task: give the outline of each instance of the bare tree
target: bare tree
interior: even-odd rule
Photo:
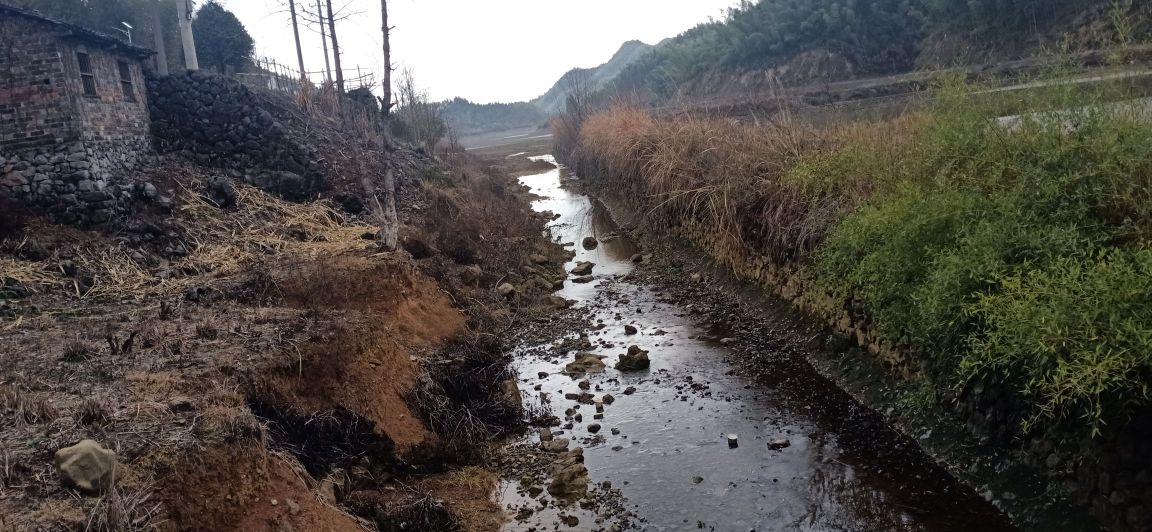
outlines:
[[[301,80],[307,79],[307,74],[304,62],[300,37],[298,26],[297,15],[295,0],[288,0],[289,9],[290,13],[293,32],[298,59],[298,63]]]
[[[385,249],[392,250],[398,247],[398,217],[396,205],[396,197],[398,193],[395,181],[392,162],[387,160],[383,185],[386,192],[385,202],[382,208],[381,219],[380,243]],[[387,0],[381,0],[382,31],[383,39],[384,70],[382,86],[381,110],[386,126],[382,128],[379,145],[382,152],[391,144],[388,137],[389,133],[387,123],[393,104],[391,81],[392,68],[391,63],[390,34],[391,29],[388,20]]]
[[[570,163],[578,140],[580,131],[586,119],[590,116],[594,109],[594,92],[589,74],[583,71],[579,71],[565,77],[563,89],[566,95],[565,110],[551,120],[554,137],[554,151],[558,159]]]
[[[321,4],[322,0],[316,0],[317,17],[321,20],[319,26],[324,56],[326,81],[332,81],[333,77],[329,57],[327,34],[323,20],[323,10]]]
[[[396,112],[397,127],[401,130],[406,140],[413,142],[432,152],[446,133],[446,126],[442,116],[442,107],[439,103],[431,102],[427,92],[417,85],[412,68],[405,68],[401,72],[396,88],[396,97],[397,101]]]
[[[382,83],[383,93],[381,100],[381,109],[384,117],[388,117],[393,106],[392,97],[392,87],[391,76],[392,70],[390,40],[390,33],[391,29],[388,22],[388,15],[387,0],[381,0],[382,24],[384,67],[383,81]]]
[[[345,89],[341,63],[339,47],[335,24],[336,20],[333,8],[332,0],[326,0],[327,10],[327,14],[329,34],[331,38],[333,53],[333,60],[335,68],[335,74],[338,93],[337,103],[342,109]]]
[[[576,123],[582,125],[585,120],[593,112],[593,100],[594,92],[591,74],[586,71],[576,71],[565,81],[564,90],[566,94],[565,105],[565,113],[571,117]]]

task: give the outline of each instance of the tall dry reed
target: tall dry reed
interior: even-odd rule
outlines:
[[[880,187],[888,186],[917,122],[913,117],[885,124],[853,125],[821,129],[785,118],[748,123],[722,118],[690,117],[662,120],[639,108],[618,106],[590,117],[581,130],[574,159],[588,174],[611,182],[612,188],[647,208],[650,215],[669,221],[688,221],[716,239],[710,244],[727,255],[766,254],[781,263],[801,259],[819,243],[830,225]],[[826,172],[829,166],[845,166],[845,150],[860,153],[852,168],[837,168],[835,173]]]

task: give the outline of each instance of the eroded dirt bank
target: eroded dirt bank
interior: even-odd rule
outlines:
[[[324,193],[292,203],[242,182],[240,172],[205,167],[179,153],[158,156],[136,175],[141,193],[109,224],[86,228],[61,225],[35,211],[4,204],[0,212],[0,530],[497,530],[504,518],[491,498],[498,476],[484,459],[487,444],[522,427],[523,412],[505,345],[509,333],[555,310],[550,288],[563,277],[564,250],[542,238],[543,218],[529,209],[526,191],[512,176],[541,166],[514,161],[498,166],[458,153],[438,159],[400,146],[381,152],[332,120],[291,110],[285,102],[283,124],[327,157]],[[378,185],[386,163],[398,174],[401,250],[381,248],[365,191]]]
[[[540,474],[518,475],[501,492],[513,520],[504,529],[651,530],[783,530],[808,529],[889,530],[1013,530],[1005,515],[923,453],[913,439],[888,427],[882,418],[814,371],[802,353],[820,328],[796,319],[783,308],[741,305],[705,265],[688,261],[684,250],[663,247],[654,240],[635,240],[629,220],[620,228],[603,204],[579,192],[580,184],[558,170],[521,179],[539,196],[535,209],[556,215],[549,227],[555,240],[576,253],[567,266],[572,274],[557,294],[575,303],[568,317],[552,322],[549,333],[527,337],[515,356],[522,387],[545,414],[533,420],[544,427],[519,447]],[[582,466],[572,469],[573,454]]]

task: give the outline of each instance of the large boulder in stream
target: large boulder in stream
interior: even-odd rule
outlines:
[[[592,353],[582,352],[576,354],[574,361],[564,366],[567,373],[578,373],[599,372],[604,370],[606,366],[601,357]]]
[[[541,442],[540,447],[543,451],[551,453],[559,453],[566,452],[570,443],[570,440],[566,438],[557,437]]]
[[[592,236],[588,236],[583,239],[582,244],[583,248],[587,250],[591,250],[596,248],[599,243],[597,239]]]
[[[595,265],[595,263],[585,261],[581,261],[570,271],[573,275],[580,276],[586,276],[591,274]]]
[[[523,411],[523,399],[520,391],[518,387],[516,379],[506,379],[501,384],[499,396],[499,400],[507,408],[517,412]]]
[[[636,371],[650,368],[650,360],[648,356],[648,352],[641,349],[636,345],[631,345],[626,353],[621,355],[614,367],[620,371]]]
[[[552,477],[547,489],[550,494],[558,498],[568,500],[574,500],[582,498],[587,495],[589,484],[588,471],[584,464],[583,448],[578,448],[559,455],[549,468],[549,473]]]

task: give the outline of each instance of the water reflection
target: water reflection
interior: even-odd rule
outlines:
[[[782,364],[767,382],[751,382],[728,371],[723,359],[727,349],[708,339],[681,303],[620,277],[632,271],[636,246],[624,236],[589,250],[580,245],[586,235],[602,238],[618,231],[603,205],[562,187],[559,169],[522,179],[540,198],[533,207],[561,215],[549,227],[558,242],[567,243],[577,254],[573,261],[594,261],[596,281],[585,285],[567,282],[559,294],[574,300],[603,328],[588,332],[596,353],[608,357],[609,366],[630,343],[651,351],[652,367],[646,372],[621,373],[612,369],[591,378],[596,394],[611,393],[616,401],[604,410],[601,432],[588,432],[592,409],[563,399],[565,393],[576,391],[576,378],[560,374],[568,358],[554,356],[549,345],[521,347],[516,363],[526,390],[537,384],[550,395],[557,414],[576,407],[585,419],[564,435],[585,448],[585,460],[594,482],[609,481],[625,495],[645,530],[766,530],[1009,530],[1003,515],[960,486],[899,435],[887,430],[875,415],[864,410],[802,363]],[[545,509],[522,522],[509,523],[507,530],[524,530],[549,524],[561,510]],[[516,494],[513,486],[506,487],[504,502],[539,507],[546,494],[534,497]],[[561,511],[579,517],[581,526],[564,529],[593,530],[596,516],[577,507]],[[729,449],[724,435],[737,433],[740,446]],[[788,446],[775,449],[767,443],[783,437]],[[638,334],[626,335],[624,324],[636,326]]]

